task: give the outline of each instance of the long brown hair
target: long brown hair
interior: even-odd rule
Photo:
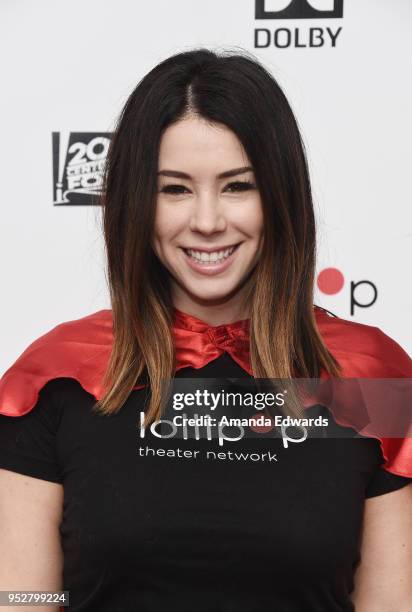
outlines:
[[[161,62],[143,77],[129,97],[118,119],[108,154],[102,199],[108,280],[112,307],[114,343],[104,381],[105,396],[95,405],[99,412],[107,415],[119,410],[138,381],[144,378],[149,383],[150,401],[146,415],[147,425],[161,417],[164,398],[164,381],[173,378],[175,370],[172,307],[168,273],[151,249],[156,201],[159,146],[162,134],[167,127],[193,112],[210,121],[224,124],[238,136],[252,164],[261,198],[264,217],[263,252],[249,283],[250,341],[251,364],[255,378],[289,379],[295,376],[317,378],[322,368],[332,376],[340,376],[339,365],[325,345],[316,325],[313,300],[316,245],[315,219],[305,149],[294,114],[279,84],[258,60],[246,52],[217,52],[201,48],[175,54]]]

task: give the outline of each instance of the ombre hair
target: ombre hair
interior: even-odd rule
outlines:
[[[295,377],[318,378],[322,369],[332,376],[340,376],[339,364],[326,347],[316,325],[313,300],[316,254],[315,218],[305,149],[294,114],[279,84],[266,68],[248,52],[216,52],[203,47],[175,54],[161,62],[143,77],[129,97],[118,119],[108,153],[102,196],[104,234],[107,260],[107,274],[112,308],[114,343],[104,380],[105,394],[95,406],[103,414],[115,413],[120,409],[139,380],[147,381],[151,391],[145,422],[150,423],[161,417],[164,398],[164,380],[173,379],[176,366],[172,328],[173,312],[168,273],[155,254],[151,246],[156,208],[158,160],[162,134],[168,126],[194,114],[210,122],[224,124],[235,134],[243,146],[253,167],[264,215],[263,251],[248,286],[247,302],[250,319],[250,357],[254,378],[287,379]]]

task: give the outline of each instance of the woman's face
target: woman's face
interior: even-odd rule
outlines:
[[[209,124],[199,117],[191,116],[168,127],[163,134],[160,145],[158,175],[158,187],[153,246],[155,253],[170,273],[173,302],[176,307],[187,312],[196,311],[196,306],[235,304],[243,284],[257,263],[262,246],[263,216],[260,196],[255,184],[254,173],[249,160],[237,136],[223,124]]]

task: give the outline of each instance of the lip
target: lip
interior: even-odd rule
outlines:
[[[234,246],[237,246],[241,243],[231,243],[233,244],[223,246],[203,247],[181,247],[185,250],[191,250],[210,253],[215,252],[223,251]]]
[[[194,271],[207,276],[217,275],[225,271],[232,263],[236,257],[239,250],[240,243],[238,243],[235,249],[230,256],[225,259],[222,263],[207,264],[203,264],[196,262],[193,258],[186,254],[185,250],[182,248],[183,256],[188,266]],[[207,252],[212,252],[218,250],[225,250],[213,248]],[[197,248],[192,250],[198,250]]]

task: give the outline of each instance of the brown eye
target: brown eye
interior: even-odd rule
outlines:
[[[247,190],[255,188],[254,184],[248,181],[235,181],[237,182],[232,182],[227,185],[227,188],[236,192],[247,191]]]
[[[171,185],[167,185],[162,188],[161,188],[160,192],[165,193],[167,193],[173,195],[178,195],[182,193],[187,188],[182,185],[174,184],[169,184]]]

